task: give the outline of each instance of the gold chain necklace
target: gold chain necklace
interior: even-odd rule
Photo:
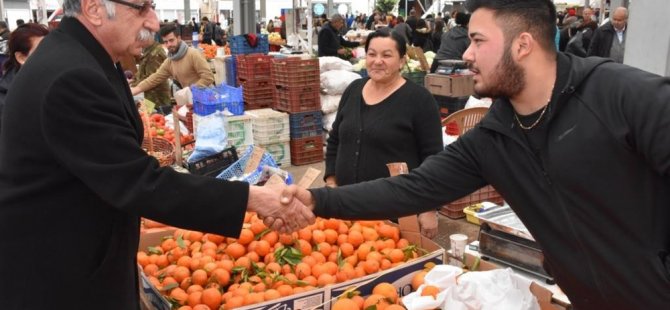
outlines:
[[[539,123],[546,111],[548,106],[548,105],[549,104],[545,105],[540,115],[536,121],[532,124],[529,126],[524,126],[521,122],[516,112],[514,112],[514,116],[518,124],[522,129],[526,130],[530,130],[532,129],[539,124]]]

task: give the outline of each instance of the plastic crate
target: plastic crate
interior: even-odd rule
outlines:
[[[229,86],[231,85],[221,84],[214,88],[216,92],[218,92],[224,102],[226,108],[231,114],[236,115],[243,115],[244,113],[243,90],[240,88]]]
[[[465,213],[467,221],[474,224],[479,225],[481,224],[478,217],[476,215],[477,211],[481,208],[481,204],[475,204],[464,208],[463,212]]]
[[[226,118],[226,130],[228,137],[228,146],[235,146],[238,150],[242,149],[243,151],[245,146],[253,145],[254,141],[253,139],[252,122],[252,117],[248,115],[242,115],[238,116],[231,116]]]
[[[237,70],[237,75],[240,80],[265,79],[270,79],[271,75],[271,62],[274,57],[261,54],[251,54],[247,55],[240,55],[236,56]]]
[[[276,163],[283,167],[291,165],[291,157],[290,144],[288,140],[283,142],[268,144],[259,144],[260,147],[264,148],[267,152],[271,154]]]
[[[253,145],[247,148],[247,149],[239,159],[215,177],[219,179],[232,180],[232,179],[245,181],[251,184],[256,184],[260,178],[262,170],[257,168],[265,166],[277,167],[276,163],[270,154],[266,151],[262,156],[259,165],[249,174],[245,176],[244,171],[246,170],[248,162],[255,147]]]
[[[269,109],[261,109],[257,110],[253,110],[248,112],[252,117],[254,143],[263,145],[288,141],[290,137],[289,115],[285,113],[280,112]]]
[[[293,113],[309,112],[319,110],[321,110],[321,99],[318,86],[304,86],[303,87],[291,89],[287,89],[282,87],[277,88],[274,93],[275,103],[274,108],[277,110]]]
[[[322,134],[317,136],[309,137],[291,140],[290,142],[291,150],[291,163],[294,165],[301,165],[314,163],[318,162],[323,161],[324,157],[323,146],[323,138]]]
[[[225,103],[222,99],[220,95],[212,88],[204,88],[193,86],[192,85],[191,90],[193,97],[193,105],[194,113],[200,116],[206,116],[213,113],[217,111],[222,111],[226,109]]]
[[[232,146],[219,153],[212,155],[200,160],[193,163],[187,163],[186,167],[191,174],[206,176],[215,176],[238,160],[238,154],[235,147]]]
[[[320,70],[318,58],[310,59],[303,59],[292,57],[287,58],[275,58],[272,62],[272,75],[274,84],[279,86],[291,88],[291,87],[320,86]]]
[[[489,201],[498,204],[502,204],[503,199],[497,191],[492,186],[488,185],[471,194],[454,201],[451,203],[442,207],[439,212],[449,218],[456,219],[465,217],[465,213],[463,211],[466,207],[480,203],[484,201]]]
[[[269,53],[269,45],[268,36],[264,34],[255,34],[257,39],[257,44],[255,47],[251,47],[248,42],[244,35],[238,35],[230,37],[229,40],[231,55],[248,54],[258,53],[265,54]]]
[[[224,59],[225,66],[225,70],[226,84],[230,86],[237,87],[239,86],[239,82],[237,76],[237,68],[236,61],[234,56],[229,56]]]
[[[292,114],[289,116],[290,132],[291,139],[295,139],[319,135],[322,134],[323,128],[323,115],[321,111],[304,112]]]
[[[423,86],[424,84],[424,80],[427,73],[424,71],[417,71],[413,72],[408,72],[402,73],[402,76],[418,85]]]
[[[442,118],[444,118],[457,111],[462,110],[465,106],[469,97],[454,97],[434,95],[434,98],[437,104]]]

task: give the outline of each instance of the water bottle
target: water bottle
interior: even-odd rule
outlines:
[[[195,49],[196,48],[198,47],[199,39],[199,33],[197,32],[193,32],[192,35],[192,45]]]

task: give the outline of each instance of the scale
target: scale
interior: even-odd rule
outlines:
[[[480,227],[479,238],[479,249],[482,259],[486,260],[490,260],[522,270],[545,280],[546,284],[554,284],[554,278],[544,269],[544,256],[540,247],[527,230],[509,206],[488,209],[482,212],[476,214],[482,223]]]
[[[453,59],[449,59],[447,60],[438,60],[439,64],[435,72],[436,74],[449,75],[456,73],[460,70],[463,70],[468,68],[466,61]]]

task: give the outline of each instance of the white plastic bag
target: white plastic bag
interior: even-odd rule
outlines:
[[[349,62],[338,57],[330,56],[322,56],[324,57],[319,57],[320,73],[322,73],[334,70],[338,70],[353,71],[353,65]]]
[[[337,112],[335,112],[328,114],[324,114],[323,119],[323,125],[327,132],[329,132],[332,130],[332,126],[337,115]]]
[[[227,146],[227,133],[225,129],[225,116],[223,111],[217,111],[206,116],[198,117],[194,151],[188,159],[189,164],[195,162],[209,156],[222,152]]]
[[[321,87],[327,95],[339,95],[343,94],[347,87],[355,80],[361,78],[360,74],[349,71],[343,70],[334,70],[323,73],[320,75]]]
[[[327,95],[321,94],[321,109],[324,114],[329,114],[337,111],[340,103],[341,95]]]

